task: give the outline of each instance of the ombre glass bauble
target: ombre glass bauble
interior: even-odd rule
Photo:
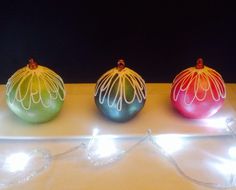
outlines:
[[[211,116],[218,112],[223,105],[224,101],[226,97],[226,90],[223,78],[218,72],[206,66],[204,66],[202,58],[199,58],[195,67],[191,67],[182,71],[176,76],[173,82],[171,89],[171,94],[170,96],[173,107],[181,114],[186,117],[195,119],[206,118]]]
[[[21,68],[10,77],[6,85],[6,98],[7,104],[12,112],[13,112],[19,117],[23,120],[32,123],[40,123],[48,121],[55,117],[60,111],[62,107],[64,101],[65,93],[64,87],[64,83],[61,77],[51,70],[45,67],[39,65],[32,59],[30,59],[29,64],[25,67]]]
[[[145,82],[142,77],[132,70],[126,67],[124,60],[119,60],[117,67],[110,70],[104,74],[100,77],[96,84],[95,93],[95,102],[99,110],[108,118],[114,121],[123,122],[129,120],[135,116],[143,107],[145,103],[146,97],[146,87]]]

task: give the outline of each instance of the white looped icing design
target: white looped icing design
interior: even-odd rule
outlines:
[[[195,67],[191,67],[180,72],[175,78],[172,85],[172,89],[173,93],[172,92],[172,97],[174,101],[178,101],[177,100],[181,91],[185,92],[184,101],[186,104],[190,104],[195,100],[200,101],[204,101],[209,91],[214,101],[218,101],[222,98],[226,98],[226,92],[225,85],[223,79],[219,73],[212,69],[208,67],[204,66],[204,68],[200,69],[196,69]],[[190,100],[189,97],[191,96],[187,96],[192,93],[194,94]]]
[[[113,107],[115,104],[117,110],[120,111],[122,110],[122,105],[123,101],[128,104],[132,104],[136,98],[140,104],[145,98],[146,100],[146,90],[145,81],[141,78],[142,77],[132,70],[127,67],[120,71],[116,68],[114,68],[110,70],[101,76],[101,77],[97,82],[95,90],[95,96],[99,95],[99,104],[103,104],[105,100],[106,100],[109,107]],[[129,101],[128,99],[125,92],[126,82],[130,84],[134,92],[132,97]],[[118,86],[115,93],[115,97],[111,98],[111,94],[114,89],[113,88],[117,82]]]
[[[62,102],[65,96],[64,83],[60,76],[51,70],[45,67],[38,65],[37,69],[31,69],[27,66],[20,69],[16,72],[13,75],[8,81],[6,85],[6,94],[9,98],[11,105],[16,101],[21,103],[22,107],[26,110],[29,110],[33,104],[40,103],[47,109],[50,105],[49,101],[43,97],[42,93],[46,93],[51,99],[55,100],[59,98]]]

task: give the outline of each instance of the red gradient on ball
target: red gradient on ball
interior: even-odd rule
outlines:
[[[175,78],[172,85],[171,90],[171,102],[174,108],[182,115],[189,118],[199,119],[200,118],[206,118],[211,116],[218,112],[223,105],[226,97],[226,92],[225,85],[223,79],[220,74],[216,71],[210,68],[203,65],[203,61],[200,57],[197,61],[196,67],[191,67],[179,73]]]

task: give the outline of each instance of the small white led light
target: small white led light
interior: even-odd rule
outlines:
[[[94,128],[93,131],[93,135],[91,140],[90,140],[88,148],[94,153],[92,154],[98,158],[103,158],[108,157],[116,153],[117,151],[114,140],[111,136],[110,138],[109,135],[106,135],[98,136],[99,130],[98,128]],[[91,147],[92,146],[94,147]]]
[[[98,128],[94,128],[93,131],[93,136],[97,136],[99,132],[99,129]]]
[[[175,153],[176,152],[181,149],[182,149],[184,143],[183,138],[182,139],[179,135],[171,134],[169,135],[161,135],[155,138],[155,142],[166,152],[169,154]]]
[[[206,119],[202,119],[201,121],[203,121],[205,125],[207,125],[209,127],[219,129],[225,129],[227,124],[226,121],[227,120],[225,116],[224,118],[223,116],[221,117],[216,117],[218,118],[214,117]]]
[[[222,173],[224,175],[236,175],[236,161],[228,160],[223,159],[221,163],[213,164],[214,168],[218,170],[218,172]]]
[[[117,153],[117,148],[116,148],[114,140],[111,138],[103,137],[99,137],[99,139],[97,141],[96,148],[94,152],[95,155],[99,158],[103,158],[111,156]]]
[[[27,165],[30,159],[30,156],[28,154],[21,152],[17,153],[14,153],[10,155],[6,158],[3,166],[4,170],[14,173],[14,172],[23,171]]]
[[[236,159],[236,147],[234,146],[235,147],[231,147],[228,149],[228,153],[231,158]]]
[[[115,139],[113,138],[109,135],[98,135],[99,130],[96,127],[93,131],[93,135],[89,142],[87,147],[88,155],[88,159],[95,165],[105,165],[115,161],[119,159],[123,152],[123,151],[118,150],[115,144]]]

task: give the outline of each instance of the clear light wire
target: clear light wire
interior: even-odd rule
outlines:
[[[5,183],[0,180],[0,189],[6,188],[12,185],[16,184],[20,184],[29,181],[33,177],[37,176],[43,171],[48,168],[52,160],[55,160],[64,156],[80,149],[84,150],[87,155],[88,160],[95,166],[103,166],[114,162],[119,160],[126,154],[131,152],[142,143],[148,140],[162,156],[168,160],[171,165],[176,169],[179,174],[185,178],[193,183],[209,188],[216,189],[227,189],[236,187],[236,177],[232,172],[230,175],[229,183],[221,184],[214,183],[198,180],[186,174],[181,168],[176,161],[171,155],[171,154],[159,145],[154,139],[151,129],[148,129],[146,134],[138,139],[134,144],[127,148],[123,150],[119,150],[119,151],[106,157],[101,158],[97,157],[96,150],[97,143],[96,141],[107,136],[105,135],[98,136],[98,130],[95,129],[88,143],[82,142],[75,146],[63,152],[52,155],[48,151],[39,149],[33,149],[32,154],[39,154],[44,160],[44,164],[36,170],[31,171],[31,173],[22,177],[18,177],[22,174],[20,174],[11,181]],[[229,133],[231,135],[236,139],[236,134],[233,128],[232,129],[232,124],[236,121],[233,117],[226,120],[226,126]],[[108,138],[113,138],[112,136]]]
[[[80,149],[82,149],[86,148],[86,144],[84,143],[80,143],[80,144],[65,151],[60,153],[55,154],[51,156],[52,159],[56,159],[60,158],[64,156]]]
[[[214,183],[201,181],[191,177],[184,172],[172,156],[160,146],[155,142],[154,138],[150,129],[148,131],[149,136],[149,140],[153,146],[157,149],[159,153],[167,159],[174,167],[178,172],[178,173],[186,179],[192,182],[193,183],[209,188],[218,189],[227,189],[231,188],[236,187],[235,182],[235,175],[231,174],[230,178],[229,183],[222,185],[224,184],[220,184]]]

